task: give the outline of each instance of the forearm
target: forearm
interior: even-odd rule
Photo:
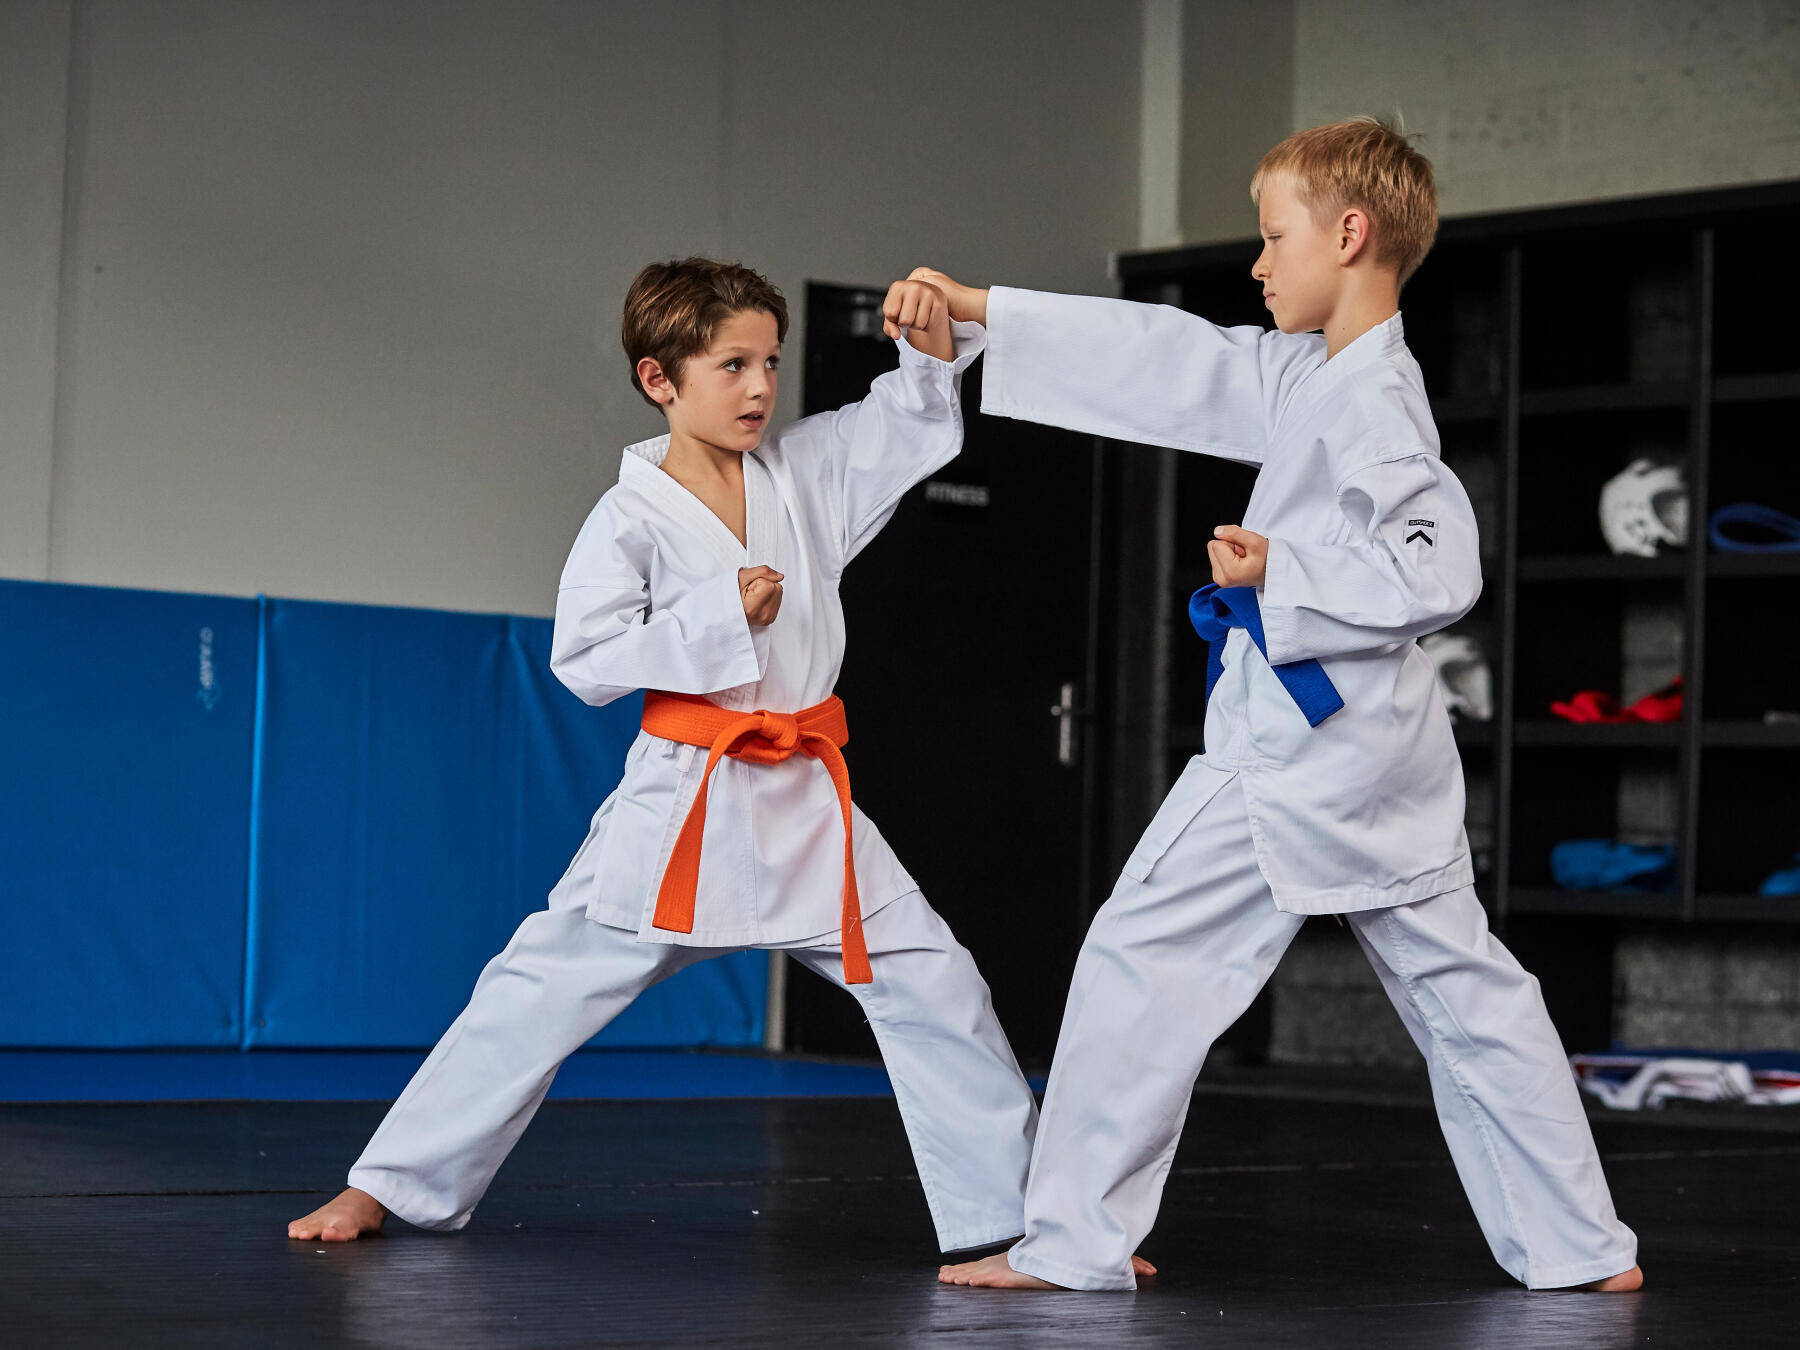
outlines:
[[[951,329],[951,315],[940,312],[928,328],[907,328],[905,339],[915,350],[944,362],[952,362],[956,356],[955,344]]]

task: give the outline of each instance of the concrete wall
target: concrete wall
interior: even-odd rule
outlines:
[[[1284,133],[1357,113],[1401,114],[1438,170],[1442,212],[1447,216],[1800,177],[1800,7],[1788,0],[1520,0],[1504,4],[1445,3],[1441,0],[1186,0],[1181,239],[1192,244],[1247,237],[1255,230],[1243,192],[1258,155]]]
[[[633,271],[650,258],[697,251],[734,256],[767,271],[799,310],[808,278],[880,284],[920,261],[1025,283],[1104,291],[1109,250],[1135,243],[1139,19],[1071,1],[884,7],[788,2],[747,7],[686,0],[649,7],[601,0],[12,0],[0,13],[0,574],[91,583],[548,613],[559,567],[583,515],[614,478],[619,446],[662,425],[628,387],[616,337],[618,305]],[[784,414],[798,407],[798,359],[781,394]]]

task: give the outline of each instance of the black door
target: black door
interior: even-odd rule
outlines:
[[[1080,706],[1094,689],[1093,619],[1099,510],[1094,438],[979,414],[981,363],[964,374],[965,444],[960,458],[909,494],[886,529],[849,568],[843,584],[849,646],[838,690],[846,702],[851,735],[847,751],[856,797],[977,963],[990,985],[997,1013],[1023,1063],[1049,1062],[1076,952],[1094,906],[1095,847],[1090,833],[1099,759]],[[859,400],[875,376],[897,364],[893,344],[880,335],[880,290],[812,284],[808,286],[804,407],[809,415]],[[873,1054],[873,1041],[852,999],[791,966],[785,1003],[788,1047],[816,1053]]]

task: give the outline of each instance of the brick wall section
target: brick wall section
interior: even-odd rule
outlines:
[[[1416,1067],[1421,1058],[1350,930],[1329,919],[1313,919],[1303,927],[1272,979],[1271,1060],[1276,1063]]]
[[[1622,936],[1616,950],[1613,1021],[1616,1038],[1631,1047],[1674,1047],[1719,1050],[1800,1050],[1800,940],[1751,936],[1707,937],[1697,934],[1645,933]]]

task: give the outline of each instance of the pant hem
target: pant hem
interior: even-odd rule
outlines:
[[[404,1192],[383,1174],[370,1175],[352,1171],[347,1180],[349,1185],[365,1192],[381,1203],[390,1214],[413,1226],[427,1230],[447,1232],[462,1230],[472,1216],[472,1209],[447,1219],[416,1217],[425,1213],[424,1206],[414,1206]]]
[[[1625,1272],[1636,1266],[1636,1252],[1634,1247],[1622,1253],[1577,1265],[1561,1267],[1542,1272],[1532,1271],[1523,1282],[1530,1290],[1545,1290],[1562,1289],[1585,1284]]]
[[[953,1238],[939,1237],[940,1251],[945,1254],[968,1251],[980,1248],[1015,1242],[1021,1238],[1023,1231],[1023,1222],[1013,1222],[986,1235],[967,1237],[959,1234]]]
[[[1044,1260],[1026,1253],[1021,1255],[1019,1245],[1007,1252],[1008,1263],[1016,1271],[1074,1290],[1093,1292],[1131,1292],[1136,1290],[1136,1278],[1129,1271],[1123,1276],[1096,1275],[1091,1271]]]

